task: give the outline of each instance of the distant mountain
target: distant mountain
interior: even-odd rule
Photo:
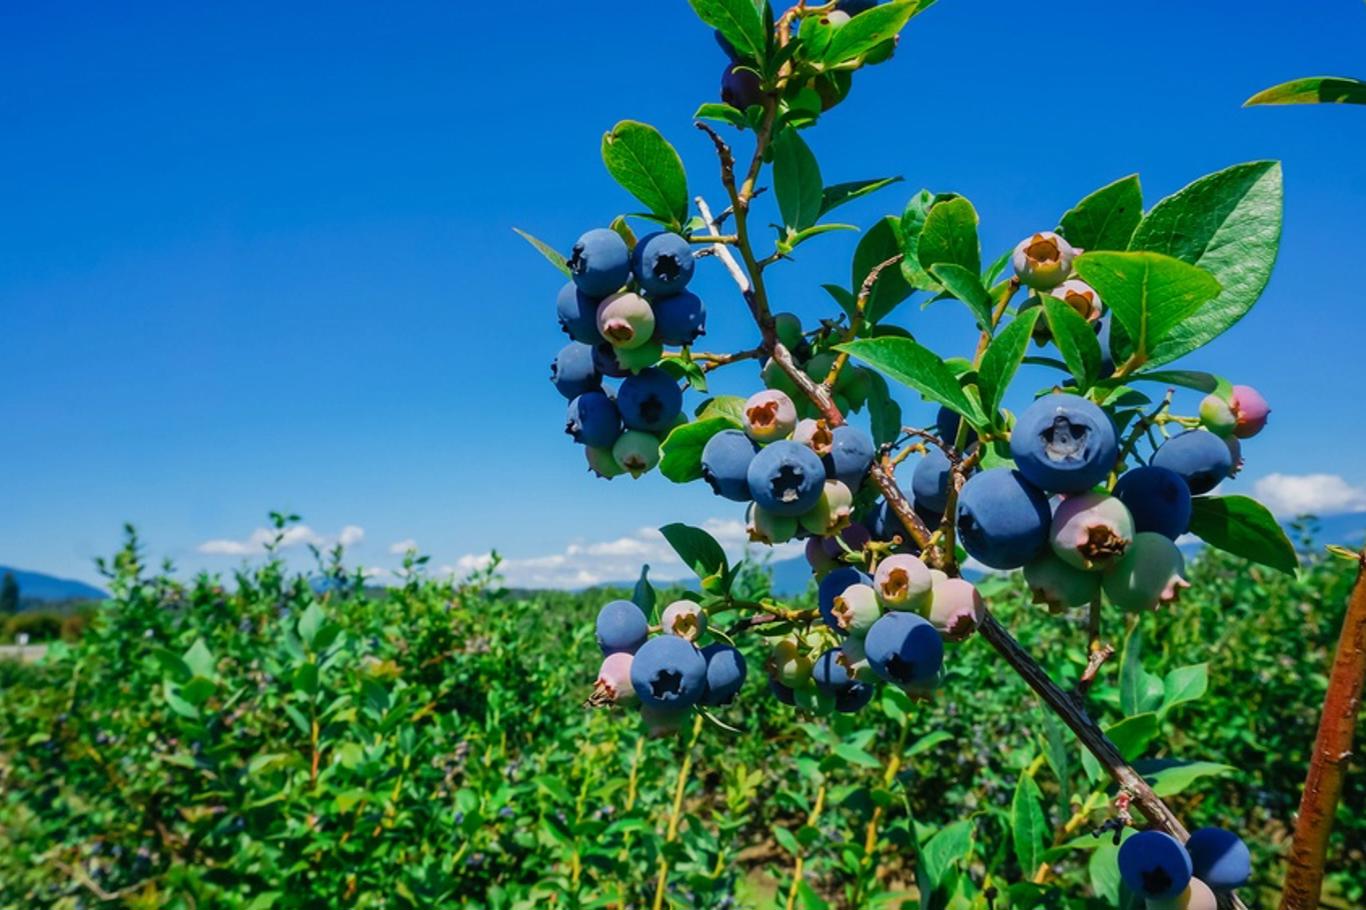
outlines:
[[[107,593],[100,589],[80,581],[55,577],[41,573],[0,566],[0,579],[7,573],[12,573],[19,587],[19,594],[21,601],[101,600],[108,597]]]

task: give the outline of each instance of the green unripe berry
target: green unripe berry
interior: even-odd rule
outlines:
[[[642,431],[628,430],[619,437],[612,449],[613,456],[620,467],[631,474],[633,478],[638,478],[656,467],[660,458],[659,440],[654,436]]]
[[[849,526],[851,519],[853,500],[853,494],[845,484],[837,480],[827,480],[824,484],[821,496],[813,508],[799,517],[800,524],[810,533],[823,537],[832,535]]]
[[[751,504],[748,515],[747,528],[749,541],[763,543],[771,546],[787,542],[797,533],[798,521],[795,517],[776,516],[756,504]]]

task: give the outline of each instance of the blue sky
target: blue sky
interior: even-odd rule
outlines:
[[[651,121],[677,143],[696,191],[718,197],[713,158],[689,115],[715,94],[723,57],[682,0],[586,0],[573,13],[539,17],[498,4],[232,4],[18,4],[0,14],[0,52],[7,90],[0,97],[0,340],[3,344],[0,563],[92,580],[92,558],[115,548],[123,521],[136,523],[154,554],[186,569],[232,569],[271,509],[296,510],[308,522],[296,539],[348,540],[356,561],[393,567],[392,545],[413,540],[440,565],[462,565],[494,546],[511,558],[514,578],[569,583],[660,558],[658,541],[640,530],[675,520],[708,521],[726,538],[740,512],[698,486],[674,487],[658,476],[605,483],[585,474],[580,452],[562,435],[563,403],[546,381],[548,362],[562,342],[551,313],[559,277],[510,231],[520,225],[561,247],[633,204],[602,170],[599,136],[621,117]],[[1360,259],[1366,228],[1366,114],[1359,108],[1239,109],[1251,92],[1290,76],[1366,73],[1366,7],[1360,2],[1055,3],[1035,8],[993,0],[943,0],[909,26],[895,61],[860,75],[853,96],[808,136],[828,182],[900,174],[908,181],[842,212],[865,226],[922,186],[967,194],[979,208],[988,256],[1045,227],[1090,189],[1138,171],[1149,203],[1203,174],[1240,161],[1276,157],[1286,164],[1286,216],[1281,260],[1262,304],[1193,363],[1262,389],[1275,410],[1269,430],[1246,447],[1248,470],[1230,487],[1343,508],[1366,508],[1366,435],[1357,401],[1366,380]],[[779,306],[813,318],[826,310],[819,282],[847,281],[852,235],[817,239],[773,281]],[[717,264],[706,261],[694,286],[710,304],[709,347],[748,346],[744,311]],[[956,354],[973,343],[964,314],[949,304],[922,313],[912,302],[894,317],[938,349]],[[752,390],[756,374],[739,367],[722,391]]]

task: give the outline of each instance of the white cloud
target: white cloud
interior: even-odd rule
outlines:
[[[1306,514],[1313,514],[1323,516],[1348,513],[1366,512],[1366,488],[1351,485],[1341,475],[1323,474],[1291,475],[1276,473],[1259,479],[1254,485],[1253,492],[1275,515],[1285,518]]]
[[[504,557],[499,570],[508,586],[534,588],[579,588],[610,582],[627,582],[638,577],[642,565],[650,565],[650,579],[666,583],[691,578],[692,572],[677,556],[659,531],[653,528],[642,528],[631,534],[605,541],[571,543],[562,552],[522,557]],[[736,520],[709,519],[701,526],[722,545],[731,561],[738,559],[749,545],[744,523]],[[487,566],[491,560],[488,554],[465,554],[452,564],[439,567],[438,573],[463,576]],[[771,549],[773,558],[779,560],[799,555],[804,545],[794,542]]]
[[[389,546],[388,551],[391,555],[405,555],[408,551],[417,549],[417,544],[414,539],[408,538],[394,543]]]
[[[264,553],[268,544],[279,537],[278,549],[288,549],[308,545],[327,548],[339,542],[345,547],[353,546],[364,538],[364,529],[356,525],[346,525],[336,536],[319,534],[306,524],[293,524],[279,532],[273,528],[258,528],[244,539],[212,539],[201,543],[195,548],[200,554],[215,556],[252,556]]]

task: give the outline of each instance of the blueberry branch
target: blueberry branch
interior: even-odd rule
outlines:
[[[904,256],[898,253],[873,267],[864,280],[856,299],[855,310],[844,336],[844,341],[848,343],[856,338],[864,323],[866,308],[877,281],[884,270],[900,264]],[[847,363],[849,356],[847,352],[840,352],[835,359],[822,384],[828,390],[833,388],[840,373]]]

